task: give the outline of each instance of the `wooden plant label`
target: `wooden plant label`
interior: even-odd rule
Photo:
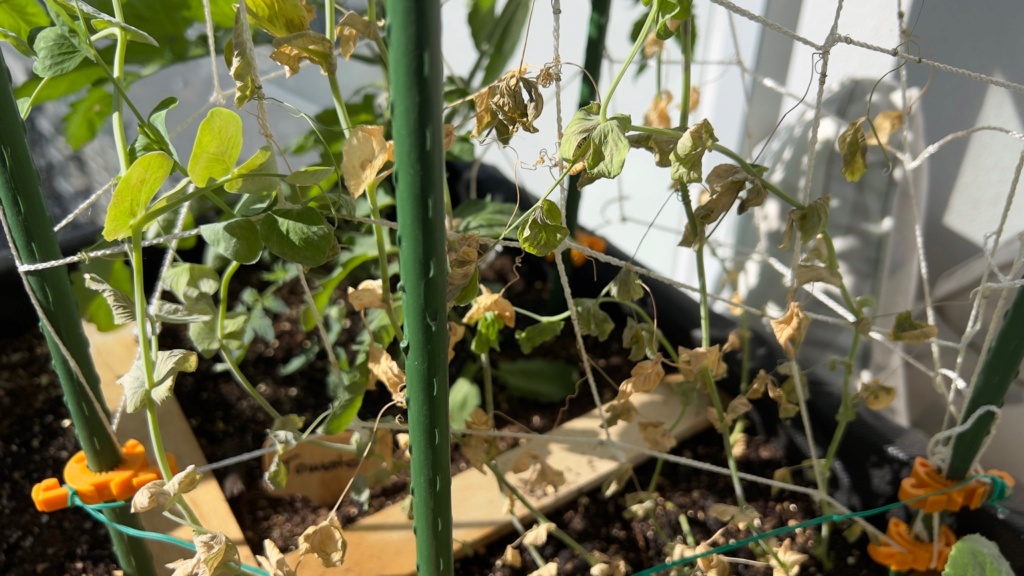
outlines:
[[[360,454],[331,448],[311,442],[304,442],[282,454],[281,461],[288,471],[288,478],[285,488],[271,492],[280,495],[304,495],[317,505],[333,505],[341,495],[351,479],[360,471]],[[346,431],[335,435],[317,437],[322,442],[336,444],[350,444],[352,431]],[[265,473],[273,459],[274,453],[269,453],[263,457],[263,468]],[[363,466],[364,470],[376,463],[380,464],[378,459],[369,456]]]

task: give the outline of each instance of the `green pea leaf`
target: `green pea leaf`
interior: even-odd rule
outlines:
[[[546,359],[523,359],[512,362],[502,362],[494,372],[495,376],[512,394],[547,403],[561,402],[567,397],[575,392],[579,375],[576,367],[565,362]]]
[[[567,237],[569,232],[567,228],[561,225],[561,212],[556,204],[549,200],[544,200],[531,214],[529,218],[523,223],[518,232],[518,238],[524,250],[532,254],[543,257],[557,248]]]
[[[942,576],[1012,576],[1014,571],[995,543],[977,534],[970,534],[959,539],[952,547]]]
[[[866,161],[867,146],[865,134],[861,124],[867,119],[862,117],[850,123],[846,129],[839,135],[838,142],[843,160],[841,171],[848,182],[857,182],[867,170]]]
[[[479,387],[470,379],[460,376],[449,389],[449,417],[450,427],[455,430],[465,429],[465,422],[473,411],[482,404],[482,396]]]
[[[623,338],[622,336],[623,347],[630,349],[629,359],[634,362],[638,362],[644,358],[653,359],[657,352],[656,336],[654,327],[648,323],[636,323],[632,317],[628,317],[626,326],[623,331]]]
[[[160,151],[169,151],[173,159],[178,162],[178,157],[171,140],[166,124],[166,114],[179,103],[176,97],[168,97],[157,104],[148,116],[149,123],[157,132],[151,135],[142,130],[129,149],[129,158],[133,161],[149,152]]]
[[[162,403],[173,395],[173,386],[177,375],[181,372],[194,372],[198,365],[198,358],[196,353],[181,349],[170,350],[157,352],[157,357],[154,369],[154,381],[155,385],[151,391],[152,398],[158,405]]]
[[[311,267],[323,264],[338,247],[332,231],[322,216],[316,209],[309,207],[275,209],[261,218],[259,230],[261,238],[271,252],[287,260]]]
[[[204,225],[200,227],[200,232],[203,237],[214,249],[230,259],[243,264],[252,264],[259,260],[263,249],[263,245],[257,225],[249,218],[236,218],[228,221]]]
[[[167,178],[173,166],[173,159],[161,151],[144,155],[131,165],[114,190],[108,210],[103,231],[104,238],[109,241],[122,239],[132,234],[132,227],[140,216],[144,214],[149,203]]]
[[[313,186],[319,184],[333,173],[335,169],[328,167],[315,166],[304,168],[288,175],[285,180],[290,184],[298,186]]]
[[[495,8],[496,0],[471,0],[469,13],[467,18],[473,39],[478,52],[483,53],[490,48],[492,36],[492,31],[496,15]]]
[[[630,118],[624,115],[616,115],[599,125],[591,135],[589,151],[586,160],[586,166],[589,176],[593,178],[616,178],[622,171],[630,146],[625,134],[631,123]]]
[[[609,315],[600,308],[596,300],[592,299],[579,298],[575,298],[574,303],[582,334],[585,335],[597,336],[600,341],[606,340],[614,327],[614,323]]]
[[[97,86],[88,91],[85,96],[72,104],[69,112],[64,118],[64,127],[66,140],[73,150],[79,150],[96,136],[99,131],[108,120],[112,109],[112,101],[109,93],[103,86]]]
[[[48,79],[45,85],[41,85],[43,78],[34,77],[19,85],[14,91],[15,97],[19,99],[35,96],[33,105],[37,105],[63,97],[80,91],[98,80],[106,78],[104,71],[99,65],[90,62],[79,66],[73,70],[58,77],[52,77]]]
[[[234,112],[225,108],[213,108],[199,126],[188,168],[188,174],[197,187],[205,187],[213,180],[217,180],[232,173],[241,151],[243,136],[243,128],[241,118]]]
[[[528,327],[524,330],[516,330],[515,337],[523,353],[528,354],[543,344],[557,337],[561,332],[564,326],[564,321],[556,321],[554,322],[541,322]]]
[[[180,263],[172,266],[165,273],[161,280],[162,285],[169,290],[182,301],[193,301],[205,295],[208,297],[216,293],[220,288],[220,278],[216,271],[208,266],[190,263]]]
[[[72,71],[87,57],[87,53],[81,42],[76,36],[72,35],[68,29],[56,26],[51,26],[38,33],[34,41],[33,48],[38,58],[33,65],[33,71],[39,76],[43,78],[58,76]]]
[[[471,350],[477,354],[484,354],[492,350],[500,350],[499,341],[499,336],[500,332],[505,326],[503,319],[493,312],[489,311],[478,321],[473,339],[471,343]]]
[[[718,141],[710,123],[705,119],[690,127],[678,141],[671,157],[671,179],[686,184],[695,183],[702,181],[702,158],[714,143]]]
[[[234,179],[226,183],[224,187],[227,192],[251,195],[264,195],[278,191],[279,186],[279,178],[273,177],[254,176]],[[233,171],[232,176],[243,176],[253,173],[277,173],[276,157],[270,144],[261,147],[247,160],[240,166]]]
[[[55,0],[58,4],[62,5],[70,16],[77,21],[79,12],[88,19],[93,28],[97,31],[113,27],[118,28],[125,31],[129,40],[157,46],[159,45],[150,35],[135,27],[127,24],[91,6],[85,2],[72,0]]]
[[[631,302],[642,298],[644,294],[644,289],[636,272],[629,268],[621,268],[619,272],[610,284],[610,292],[613,298],[618,300]]]
[[[9,42],[25,56],[33,57],[33,51],[28,43],[30,33],[34,28],[50,26],[50,19],[40,4],[35,0],[5,0],[0,11],[0,39]]]

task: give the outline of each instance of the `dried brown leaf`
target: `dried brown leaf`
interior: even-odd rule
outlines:
[[[865,406],[872,410],[881,410],[892,404],[896,397],[897,392],[895,388],[884,384],[878,379],[873,379],[861,385],[860,396],[863,398]]]
[[[335,74],[337,67],[337,63],[330,40],[322,34],[306,30],[286,36],[273,38],[272,44],[275,49],[270,55],[271,59],[287,68],[285,76],[290,77],[299,71],[300,64],[304,59],[319,65],[324,74]]]
[[[295,576],[295,569],[288,564],[285,557],[271,539],[266,539],[263,544],[265,556],[256,555],[257,562],[262,569],[269,573],[269,576]]]
[[[383,348],[371,345],[369,353],[368,367],[371,375],[368,387],[372,387],[377,380],[383,382],[392,395],[393,400],[401,407],[405,407],[405,397],[406,377],[404,372]]]
[[[663,358],[659,352],[653,359],[639,362],[631,371],[631,377],[622,382],[620,386],[620,394],[625,393],[649,393],[653,391],[665,376],[665,372],[662,366]]]
[[[346,14],[338,23],[336,27],[336,35],[339,41],[340,51],[345,59],[349,60],[355,49],[356,44],[360,36],[372,39],[375,32],[374,26],[365,18],[353,11]]]
[[[809,556],[792,549],[792,540],[787,538],[779,548],[775,550],[775,556],[769,558],[769,563],[773,570],[773,576],[798,576],[800,570],[800,566]]]
[[[471,308],[466,314],[463,319],[464,324],[475,325],[488,312],[494,312],[498,317],[502,319],[506,326],[510,328],[514,327],[515,323],[515,311],[513,306],[508,300],[504,298],[503,293],[491,293],[487,286],[481,285],[481,294],[475,299]]]
[[[373,181],[378,178],[378,173],[387,162],[393,160],[393,144],[384,140],[384,128],[380,126],[357,126],[352,129],[343,146],[342,170],[346,189],[353,198],[359,198]]]
[[[791,302],[786,313],[778,319],[773,319],[770,323],[777,340],[789,359],[795,358],[798,350],[803,341],[811,321],[810,317],[803,313],[801,305],[796,302]]]
[[[905,118],[902,112],[898,110],[885,110],[878,113],[872,123],[874,130],[873,132],[869,127],[866,131],[866,144],[869,146],[887,146],[892,135],[904,125]]]
[[[644,421],[639,423],[639,428],[646,444],[651,448],[658,451],[667,451],[676,445],[676,440],[663,422],[651,421]]]
[[[637,407],[627,398],[618,398],[605,407],[606,417],[608,426],[613,426],[620,421],[630,422],[637,416]],[[618,393],[621,397],[622,392]]]
[[[654,97],[650,106],[645,115],[644,125],[667,130],[672,127],[672,121],[668,109],[673,100],[671,92],[667,90],[663,90]]]
[[[912,343],[923,343],[935,337],[939,333],[936,327],[925,323],[914,320],[910,311],[905,311],[897,314],[893,327],[889,334],[890,340]]]
[[[525,532],[522,537],[522,543],[529,546],[537,547],[542,546],[546,543],[549,533],[556,528],[555,524],[550,522],[542,522],[535,525]]]
[[[752,522],[759,517],[758,513],[753,508],[747,507],[742,508],[738,506],[721,503],[716,503],[711,505],[707,513],[722,521],[738,527],[739,529],[744,530]]]
[[[383,284],[381,279],[370,279],[360,282],[357,288],[348,287],[348,299],[356,311],[362,311],[369,308],[383,309]]]
[[[521,554],[517,549],[510,545],[505,547],[505,550],[502,555],[501,560],[502,566],[507,566],[513,568],[521,568],[522,562]]]
[[[450,362],[454,357],[455,353],[454,348],[457,343],[463,339],[466,331],[465,326],[453,321],[449,321],[448,324],[449,343],[448,350],[448,361]]]
[[[299,544],[298,551],[300,558],[313,553],[325,568],[339,567],[343,565],[347,548],[347,542],[345,538],[338,518],[332,514],[329,519],[305,530],[299,538]]]

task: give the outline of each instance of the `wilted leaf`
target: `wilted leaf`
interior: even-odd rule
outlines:
[[[536,81],[523,75],[524,70],[514,70],[507,73],[490,89],[486,89],[487,104],[494,113],[493,122],[485,127],[493,126],[499,141],[507,146],[512,135],[520,129],[535,134],[538,130],[533,123],[538,119],[543,109],[543,97]],[[483,102],[477,101],[478,110]],[[483,127],[479,119],[477,127]],[[487,117],[488,121],[493,119]]]
[[[507,566],[513,568],[520,568],[522,565],[521,553],[517,549],[510,545],[508,545],[502,555],[501,560],[502,566]]]
[[[797,286],[802,286],[808,283],[821,282],[837,287],[842,286],[842,278],[837,269],[823,266],[806,264],[799,264],[796,271],[796,282]]]
[[[275,37],[285,36],[307,30],[311,21],[315,15],[314,7],[306,5],[306,0],[245,0],[248,8],[248,14],[251,22]]]
[[[479,237],[474,234],[459,234],[454,241],[449,241],[447,254],[449,267],[446,296],[449,308],[464,303],[460,297],[464,291],[471,290],[473,295],[466,295],[467,299],[476,296],[478,280],[478,263],[480,255],[479,248]]]
[[[448,327],[449,340],[448,349],[448,361],[450,362],[453,358],[455,354],[454,347],[458,342],[462,340],[465,334],[465,327],[462,325],[455,322],[449,321],[447,325]]]
[[[299,538],[299,546],[298,550],[300,558],[310,554],[315,554],[320,560],[323,567],[328,568],[341,567],[343,564],[347,548],[347,544],[338,518],[333,513],[329,519],[317,525],[307,528]]]
[[[213,575],[227,570],[228,564],[238,563],[238,553],[233,543],[228,540],[223,533],[217,532],[200,533],[194,532],[193,541],[196,551],[195,557],[187,560],[180,560],[167,565],[175,570],[172,576],[204,576]]]
[[[896,110],[885,110],[878,113],[872,123],[874,131],[867,130],[866,143],[869,147],[873,145],[887,146],[889,140],[893,134],[903,126],[905,119],[902,111]]]
[[[646,322],[637,324],[632,317],[628,317],[626,326],[623,331],[623,346],[630,349],[629,359],[635,362],[640,360],[645,357],[649,358],[653,358],[657,352],[656,337],[654,327]]]
[[[677,442],[663,422],[651,421],[639,422],[639,428],[646,444],[651,448],[658,451],[666,452],[670,450]]]
[[[738,214],[743,214],[754,207],[762,205],[767,197],[768,194],[760,179],[752,179],[750,181],[750,185],[745,196],[741,198],[738,210]]]
[[[936,327],[925,323],[914,320],[910,311],[905,311],[897,314],[893,327],[889,334],[890,340],[895,341],[913,343],[923,343],[935,337],[939,333]]]
[[[610,285],[610,292],[613,298],[626,302],[636,301],[644,296],[644,289],[636,272],[631,267],[623,267],[618,273],[612,281]]]
[[[176,376],[181,372],[194,372],[198,365],[198,358],[195,352],[179,349],[163,351],[158,351],[154,369],[154,386],[150,392],[153,399],[158,405],[173,395],[173,387]]]
[[[753,400],[760,399],[768,389],[768,385],[773,382],[772,378],[764,369],[760,369],[751,384],[746,394],[746,397]]]
[[[348,287],[348,299],[356,311],[362,311],[369,308],[383,309],[383,284],[381,279],[370,279],[360,282],[357,288]]]
[[[622,398],[622,391],[615,400],[607,404],[605,408],[607,422],[608,426],[613,426],[620,421],[631,422],[636,416],[638,412],[637,407],[627,398]]]
[[[501,449],[497,445],[496,438],[487,436],[469,434],[463,436],[460,441],[460,450],[478,471],[484,472],[487,463],[491,461],[495,456],[501,453]],[[486,431],[493,430],[494,426],[493,419],[486,414],[481,408],[477,407],[465,421],[465,428],[470,431]]]
[[[496,124],[498,120],[498,116],[490,104],[496,92],[496,86],[490,85],[474,94],[473,98],[476,112],[475,117],[475,125],[472,136],[479,137]]]
[[[561,224],[562,214],[557,204],[550,200],[543,200],[539,206],[531,212],[530,216],[522,225],[518,231],[518,237],[523,249],[532,254],[543,257],[557,249],[569,234],[568,229]]]
[[[384,349],[376,346],[370,346],[368,365],[372,380],[367,384],[369,388],[378,380],[385,384],[397,405],[405,408],[405,398],[406,376],[404,372]]]
[[[783,233],[783,238],[780,248],[787,249],[792,246],[793,234],[798,232],[801,246],[814,239],[827,228],[830,196],[826,195],[814,201],[805,208],[801,209],[794,209],[789,212],[787,223]]]
[[[631,123],[630,118],[624,115],[616,115],[599,124],[590,136],[588,153],[585,159],[587,172],[591,178],[606,178],[613,179],[621,173],[630,147],[625,135]]]
[[[196,471],[195,465],[189,465],[186,469],[179,472],[173,476],[171,480],[166,483],[164,489],[170,497],[190,492],[197,487],[203,475]]]
[[[393,160],[393,145],[383,139],[384,130],[382,126],[358,126],[353,128],[343,147],[343,158],[341,167],[344,177],[346,189],[353,198],[358,198],[364,193],[368,185],[377,178],[378,172],[389,161]]]
[[[649,393],[653,391],[665,376],[665,372],[662,363],[663,359],[659,353],[652,359],[639,362],[631,371],[631,377],[623,381],[620,387],[620,397],[624,394],[627,398],[631,393]]]
[[[770,323],[777,340],[784,350],[789,359],[795,358],[798,350],[803,341],[811,321],[810,317],[803,313],[801,305],[795,301],[790,303],[787,312],[778,319],[773,319]]]
[[[786,420],[795,416],[799,413],[799,405],[790,401],[784,389],[787,383],[793,383],[791,378],[782,386],[768,385],[767,388],[770,398],[777,403],[779,416],[780,419]]]
[[[783,467],[773,471],[772,479],[776,481],[789,484],[793,483],[792,469],[788,467]],[[782,489],[774,485],[771,489],[771,494],[773,497]]]
[[[673,99],[671,92],[667,90],[663,90],[654,97],[650,106],[645,115],[644,125],[662,129],[668,129],[672,127],[672,124],[668,109]]]
[[[741,508],[738,506],[721,503],[715,503],[710,506],[708,510],[708,514],[723,522],[736,526],[741,530],[745,530],[748,524],[760,516],[753,508],[747,507]]]
[[[732,426],[741,415],[752,409],[752,406],[745,396],[736,396],[729,404],[724,415],[724,420],[720,420],[716,409],[710,406],[706,408],[706,412],[708,419],[711,423],[719,432],[728,433]]]
[[[700,182],[702,178],[702,159],[704,155],[717,140],[711,125],[706,119],[691,126],[678,141],[671,155],[671,178],[675,181],[685,184]]]
[[[481,285],[481,294],[473,301],[473,305],[463,318],[463,323],[470,325],[475,325],[488,312],[494,312],[503,322],[507,327],[512,328],[515,324],[515,310],[511,303],[504,297],[502,292],[496,293],[491,293],[487,286]]]
[[[573,302],[576,309],[577,318],[583,335],[597,336],[600,341],[604,341],[610,334],[614,327],[614,323],[610,316],[601,309],[597,301],[593,299],[579,298],[574,298]]]
[[[236,85],[234,104],[239,109],[255,97],[263,98],[262,89],[248,17],[246,6],[246,1],[241,1],[237,6],[231,41],[231,47],[230,74]]]
[[[676,144],[680,138],[670,136],[656,135],[645,133],[632,133],[627,135],[627,140],[631,148],[641,148],[650,151],[654,156],[655,164],[660,167],[667,167],[671,166],[671,157],[674,152]]]
[[[374,25],[354,11],[350,11],[338,23],[336,27],[336,35],[338,39],[341,53],[346,60],[349,60],[355,49],[356,44],[360,36],[372,39],[376,33]]]
[[[654,494],[647,492],[637,492],[635,493],[627,494],[625,498],[626,508],[622,515],[627,519],[632,520],[643,520],[652,518],[657,508],[657,502]]]
[[[879,379],[874,379],[861,385],[860,395],[863,399],[866,406],[872,410],[880,410],[886,408],[895,400],[896,394],[896,389],[890,386],[885,385]]]
[[[271,59],[287,68],[285,76],[289,77],[298,73],[301,61],[307,60],[319,66],[323,74],[328,75],[334,74],[337,69],[337,62],[331,41],[323,34],[307,30],[286,36],[274,38],[271,42],[275,49],[270,55]]]
[[[792,540],[787,538],[779,548],[775,550],[775,555],[769,558],[769,563],[773,570],[773,576],[797,576],[800,571],[800,566],[809,556],[792,549]]]
[[[585,147],[594,131],[601,124],[598,114],[600,107],[597,103],[592,103],[577,111],[566,127],[562,138],[558,154],[560,159],[568,163],[573,163],[580,159]]]
[[[541,522],[532,527],[523,534],[522,539],[524,545],[537,547],[542,546],[546,543],[549,533],[556,528],[555,524],[548,522]]]
[[[717,344],[709,348],[697,348],[692,350],[682,347],[678,349],[680,373],[686,382],[694,382],[699,380],[700,372],[706,368],[715,382],[727,376],[728,368],[722,357],[721,346]]]
[[[135,320],[134,307],[132,302],[128,297],[105,282],[104,280],[93,274],[85,273],[83,279],[86,287],[99,293],[107,302],[111,310],[115,324],[122,325],[131,322]]]
[[[846,129],[839,135],[838,142],[839,148],[842,155],[843,163],[841,170],[847,181],[854,182],[858,181],[867,170],[866,161],[866,139],[862,125],[866,118],[862,117],[850,123]]]
[[[295,569],[287,563],[285,556],[281,552],[271,539],[265,539],[263,544],[265,556],[256,555],[256,559],[259,566],[271,576],[295,576]]]
[[[168,495],[164,488],[165,480],[155,480],[146,484],[139,489],[132,498],[131,507],[132,513],[138,513],[150,510],[167,501]]]

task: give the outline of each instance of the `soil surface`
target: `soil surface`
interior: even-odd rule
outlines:
[[[105,529],[80,510],[67,510],[48,515],[36,512],[28,495],[33,483],[59,474],[66,459],[78,449],[42,337],[35,329],[23,338],[0,343],[0,409],[5,416],[0,422],[0,468],[8,473],[0,488],[0,509],[4,510],[0,556],[0,574],[110,574],[115,567]],[[666,562],[666,550],[685,537],[679,515],[685,515],[691,535],[700,543],[726,526],[707,512],[714,503],[736,504],[729,478],[665,464],[658,479],[653,507],[643,518],[626,519],[622,494],[607,499],[597,490],[579,497],[573,504],[551,514],[549,518],[585,548],[625,560],[632,571]],[[271,418],[224,372],[180,375],[175,392],[210,463],[262,446]],[[330,403],[326,382],[327,363],[319,357],[302,371],[284,378],[278,368],[311,345],[293,313],[274,317],[276,341],[253,343],[241,369],[281,414],[294,413],[313,418]],[[315,506],[301,496],[277,497],[265,491],[258,459],[215,471],[251,548],[259,553],[264,538],[271,538],[284,552],[293,548],[303,529],[324,519],[331,508]],[[509,395],[497,385],[496,409],[508,418],[499,418],[498,426],[505,429],[543,431],[594,407],[590,393],[579,394],[564,405],[551,405]],[[746,498],[762,519],[762,531],[816,517],[818,509],[807,499],[746,484]],[[882,574],[886,572],[866,559],[863,539],[851,546],[839,535],[832,539],[834,564],[828,570],[813,556],[803,564],[800,574]],[[456,574],[525,574],[537,568],[524,549],[522,568],[514,569],[501,563],[506,541],[483,547],[456,564]],[[339,510],[343,525],[406,497],[409,478],[400,473],[372,491],[364,505],[349,498]],[[781,446],[769,439],[751,437],[739,457],[740,470],[768,477],[787,463]],[[615,384],[628,375],[630,365],[615,333],[606,343],[587,342],[611,381],[600,382],[605,401],[615,396]],[[710,430],[676,447],[672,452],[722,466],[725,462],[720,435]],[[544,559],[558,561],[560,574],[588,574],[585,562],[552,537],[538,551]],[[508,295],[526,299],[525,308],[547,301],[541,284],[529,275],[510,287]],[[566,361],[578,363],[574,342],[567,329],[559,341],[543,347]],[[814,529],[791,534],[794,549],[808,554],[821,535]],[[379,390],[369,391],[361,417],[372,418],[389,397]],[[636,469],[636,481],[625,492],[648,486],[656,465],[651,461]],[[167,326],[162,336],[162,347],[187,345],[183,331]],[[772,574],[764,564],[734,563],[732,574]],[[515,359],[519,350],[514,341],[506,341],[497,359]],[[453,450],[453,472],[467,468],[464,456]],[[279,293],[287,302],[294,299],[298,289],[293,283]],[[511,271],[499,263],[490,279],[501,280]],[[755,557],[750,549],[739,549],[728,556],[751,560]],[[736,528],[725,528],[722,541],[742,537]],[[356,332],[346,330],[338,341],[343,348]],[[201,369],[212,367],[213,361],[201,361]]]

